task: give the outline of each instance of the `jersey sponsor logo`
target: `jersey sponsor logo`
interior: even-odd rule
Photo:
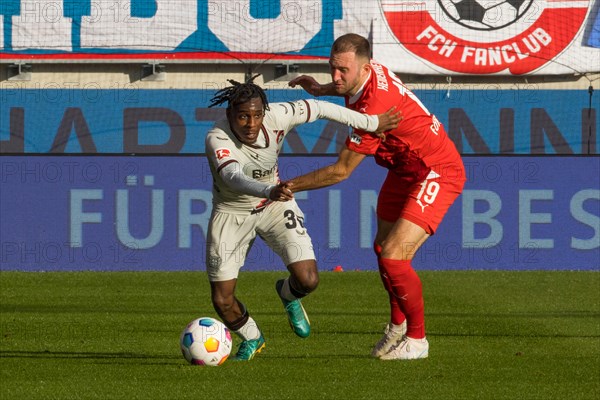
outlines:
[[[279,165],[275,164],[269,169],[258,169],[252,170],[251,174],[252,178],[257,179],[265,178],[274,174],[277,176],[278,174],[278,166]]]
[[[220,148],[215,150],[215,154],[217,158],[217,160],[222,160],[231,156],[231,153],[229,149],[225,148]]]
[[[552,60],[569,46],[579,30],[584,28],[583,22],[588,11],[589,0],[536,1],[532,0],[517,0],[510,2],[496,0],[492,1],[428,0],[400,4],[396,1],[384,0],[382,4],[385,17],[392,32],[403,46],[409,51],[433,64],[448,70],[463,73],[486,74],[507,70],[516,75],[532,72]]]
[[[355,133],[352,133],[350,137],[350,142],[354,143],[358,145],[360,145],[362,141],[362,140],[361,136]]]

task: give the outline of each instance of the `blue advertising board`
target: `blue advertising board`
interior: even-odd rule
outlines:
[[[92,83],[85,87],[22,89],[16,84],[9,82],[0,85],[0,153],[21,154],[45,153],[128,154],[204,154],[204,139],[214,120],[224,116],[224,108],[207,108],[218,85],[201,90],[141,90],[134,85],[113,89],[101,89]],[[502,90],[496,85],[486,85],[482,88],[466,85],[453,85],[445,90],[431,90],[414,87],[416,94],[444,125],[450,137],[462,154],[598,154],[597,137],[600,127],[600,101],[596,95],[592,102],[588,90],[539,90],[535,84],[512,90]],[[336,154],[348,134],[348,127],[334,122],[318,121],[298,127],[287,136],[283,152],[287,154]],[[289,101],[309,97],[302,90],[266,90],[271,102]],[[343,105],[341,98],[329,97],[324,99]]]
[[[205,238],[212,205],[212,178],[204,156],[46,155],[34,156],[6,155],[0,158],[0,270],[50,271],[59,270],[205,270]],[[463,193],[449,211],[436,234],[429,239],[414,258],[416,269],[553,270],[600,270],[600,157],[530,156],[468,157],[464,158],[468,180]],[[327,270],[341,264],[346,270],[377,268],[372,246],[376,225],[375,209],[378,190],[386,173],[368,157],[347,181],[329,188],[296,194],[298,202],[306,215],[306,223],[314,244],[320,269]],[[332,163],[336,156],[282,156],[280,162],[281,177],[286,179]],[[248,257],[244,270],[284,269],[282,262],[258,239]]]

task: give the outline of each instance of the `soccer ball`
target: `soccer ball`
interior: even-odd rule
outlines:
[[[197,365],[218,366],[226,361],[232,349],[232,337],[229,329],[221,322],[213,318],[207,317],[201,317],[190,322],[182,332],[180,338],[180,345],[182,353],[185,359],[192,364]]]
[[[451,19],[459,24],[471,29],[490,31],[503,28],[515,22],[522,17],[533,3],[533,0],[437,0],[444,11]]]

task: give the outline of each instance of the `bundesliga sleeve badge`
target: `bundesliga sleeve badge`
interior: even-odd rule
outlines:
[[[215,150],[215,154],[218,161],[222,160],[231,156],[231,153],[229,149],[225,148],[220,148]]]

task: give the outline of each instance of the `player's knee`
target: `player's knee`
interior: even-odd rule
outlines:
[[[319,283],[319,278],[318,273],[316,267],[313,269],[308,269],[304,270],[299,274],[295,274],[292,286],[293,286],[295,290],[305,295],[310,293],[316,289]]]
[[[380,254],[381,258],[386,258],[398,260],[410,260],[418,247],[418,244],[414,243],[410,243],[389,241],[384,241],[381,246],[381,252]]]
[[[300,290],[306,294],[310,293],[316,289],[319,283],[319,277],[317,272],[316,270],[314,271],[308,271],[304,278],[301,282],[299,282],[301,287]]]

